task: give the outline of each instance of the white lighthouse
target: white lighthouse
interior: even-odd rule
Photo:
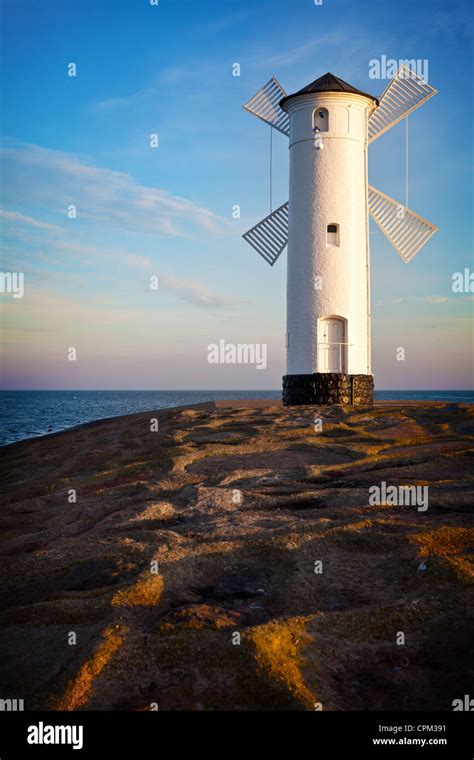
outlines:
[[[368,184],[368,144],[436,92],[406,68],[393,79],[380,101],[328,73],[294,94],[281,97],[284,91],[273,78],[245,107],[289,137],[289,201],[245,233],[244,237],[272,266],[288,243],[287,306],[287,373],[283,379],[283,400],[285,404],[370,404],[373,399],[373,379],[371,367],[370,266],[368,216],[370,211],[381,228],[407,262],[435,231],[436,227]]]

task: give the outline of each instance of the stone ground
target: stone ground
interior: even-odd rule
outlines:
[[[275,402],[216,402],[117,418],[5,447],[2,452],[1,579],[0,697],[25,698],[25,709],[147,710],[156,702],[161,710],[313,710],[318,702],[326,710],[450,710],[453,699],[472,692],[473,468],[474,413],[470,405],[434,403],[379,403],[372,408],[310,407],[283,408]],[[429,485],[429,510],[420,513],[415,506],[369,505],[369,488],[384,481],[389,485]],[[323,431],[314,432],[314,416],[323,418]],[[150,432],[150,418],[159,419],[159,432]],[[77,503],[68,503],[68,489],[77,490]],[[70,631],[77,635],[76,646],[67,644]],[[405,646],[396,645],[399,631],[405,634]],[[158,573],[149,572],[153,561],[158,561]],[[313,572],[321,560],[323,573]]]

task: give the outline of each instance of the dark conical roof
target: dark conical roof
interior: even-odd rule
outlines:
[[[377,98],[354,87],[343,80],[328,72],[297,92],[286,96],[280,102],[280,106],[284,109],[284,104],[290,99],[303,95],[311,93],[326,92],[341,92],[358,94],[372,99],[378,104]]]

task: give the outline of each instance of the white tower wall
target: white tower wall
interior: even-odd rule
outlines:
[[[342,92],[338,93],[312,93],[289,100],[285,106],[290,118],[290,177],[287,298],[287,375],[310,374],[326,370],[318,367],[318,320],[334,316],[345,321],[344,343],[348,343],[342,369],[347,374],[371,375],[370,340],[370,315],[367,186],[367,121],[374,103],[364,96]],[[320,132],[324,146],[321,151],[314,147],[313,112],[328,109],[328,131]],[[338,224],[339,246],[327,243],[327,225]],[[315,289],[316,278],[321,278],[321,289]]]

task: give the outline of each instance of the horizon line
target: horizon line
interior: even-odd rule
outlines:
[[[204,389],[158,389],[130,388],[126,389],[120,388],[38,388],[1,388],[0,392],[88,392],[92,393],[97,392],[121,392],[128,393],[132,392],[143,393],[147,392],[192,393],[212,393],[216,392],[223,393],[233,392],[242,393],[282,393],[282,389],[257,389],[253,388],[247,389],[226,388]],[[437,388],[433,389],[421,388],[375,388],[374,392],[427,392],[431,393],[438,392],[474,392],[474,388]]]

